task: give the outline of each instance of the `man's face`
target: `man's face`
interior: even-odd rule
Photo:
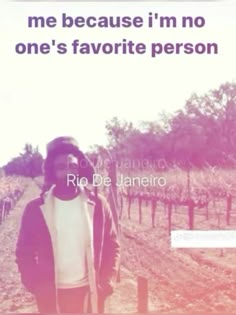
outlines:
[[[76,157],[72,154],[61,154],[56,157],[54,161],[54,171],[56,182],[56,184],[65,185],[66,185],[67,181],[67,174],[71,174],[78,175],[78,168],[79,162],[77,157]]]

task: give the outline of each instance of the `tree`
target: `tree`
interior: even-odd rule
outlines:
[[[35,178],[34,177],[42,175],[42,171],[43,159],[42,155],[38,152],[38,147],[34,148],[31,144],[26,143],[23,149],[23,153],[20,153],[18,157],[14,157],[11,161],[4,166],[4,170],[7,175],[18,175]]]
[[[124,120],[119,120],[116,116],[106,123],[106,128],[109,144],[106,148],[100,148],[100,153],[109,151],[115,156],[118,161],[123,158],[134,159],[146,159],[151,161],[164,158],[167,164],[178,164],[184,166],[192,165],[198,167],[202,167],[206,165],[211,165],[230,166],[235,165],[236,159],[236,83],[226,83],[221,85],[218,89],[212,90],[203,95],[192,94],[186,102],[183,108],[169,116],[164,112],[159,115],[159,121],[142,121],[138,126],[134,126],[131,122]]]

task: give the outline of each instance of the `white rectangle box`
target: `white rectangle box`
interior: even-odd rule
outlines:
[[[171,247],[176,248],[236,248],[236,230],[216,230],[204,231],[196,230],[198,231],[180,230],[171,231]]]

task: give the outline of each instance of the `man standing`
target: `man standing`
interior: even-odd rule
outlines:
[[[119,266],[120,252],[120,247],[110,208],[104,197],[79,185],[68,185],[67,178],[69,174],[87,178],[88,182],[92,183],[94,170],[90,162],[79,149],[76,140],[71,137],[59,137],[50,142],[47,147],[47,156],[44,164],[45,188],[40,197],[29,202],[26,207],[23,215],[16,250],[16,260],[23,284],[29,291],[35,295],[39,312],[44,313],[103,313],[105,298],[113,293],[113,287]]]

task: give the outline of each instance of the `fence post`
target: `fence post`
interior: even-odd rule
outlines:
[[[226,211],[226,221],[227,225],[230,225],[230,214],[232,207],[232,198],[231,194],[228,194],[227,192],[226,206],[227,204]]]
[[[4,201],[0,200],[0,226],[2,222],[2,216],[3,206],[3,202]]]
[[[157,202],[155,198],[155,194],[153,197],[152,195],[152,200],[151,204],[152,208],[151,210],[152,212],[151,211],[152,224],[152,228],[155,228],[155,218],[156,210]]]
[[[148,282],[146,278],[142,277],[138,277],[138,313],[147,313],[148,311]]]
[[[206,207],[206,220],[209,220],[209,207],[207,202]]]
[[[142,196],[139,192],[138,198],[139,210],[139,224],[142,224]]]
[[[2,208],[2,222],[6,221],[5,220],[5,214],[6,216],[5,212],[6,210],[5,199],[3,199]]]
[[[123,192],[119,191],[119,197],[120,203],[120,207],[119,220],[123,219],[122,218],[123,210],[124,205]]]
[[[172,203],[169,201],[167,206],[168,210],[168,230],[170,236],[171,233],[171,229],[172,221],[171,223],[172,215]]]
[[[128,187],[127,195],[128,199],[128,210],[127,208],[128,215],[128,219],[131,220],[131,206],[133,201],[133,197],[131,192],[130,191],[130,187]]]
[[[193,200],[189,200],[188,208],[189,224],[189,229],[192,230],[194,229],[194,204]]]

